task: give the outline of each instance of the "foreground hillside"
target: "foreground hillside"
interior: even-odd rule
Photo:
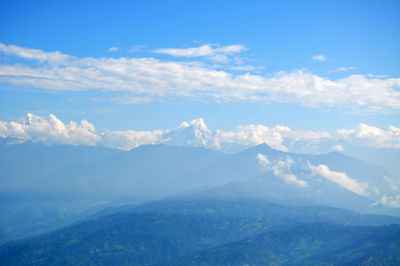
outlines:
[[[355,252],[356,246],[358,254],[370,254],[371,249],[390,261],[399,258],[398,247],[400,236],[400,226],[384,226],[395,223],[400,224],[400,218],[375,215],[361,215],[352,211],[323,207],[298,207],[273,204],[260,200],[223,200],[200,198],[197,194],[196,198],[185,197],[159,201],[135,206],[127,206],[103,211],[83,222],[47,234],[16,242],[10,242],[0,247],[0,265],[139,265],[172,263],[170,264],[210,263],[210,265],[221,264],[234,264],[236,260],[246,262],[248,257],[255,258],[247,262],[259,264],[262,260],[274,257],[277,262],[315,262],[323,261],[315,257],[325,252],[354,259],[352,253],[347,255],[335,247],[348,248],[349,252]],[[297,246],[298,253],[283,252],[284,246],[289,247]],[[383,254],[379,253],[381,248],[389,247]],[[303,253],[309,247],[314,247],[309,253]]]
[[[281,230],[264,233],[211,249],[171,262],[170,265],[400,265],[400,226],[396,225],[376,227],[350,227],[328,224],[306,224],[292,227],[286,230]]]

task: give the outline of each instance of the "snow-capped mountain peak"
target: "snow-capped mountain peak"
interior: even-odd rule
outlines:
[[[189,122],[184,122],[180,124],[177,128],[166,131],[161,138],[165,139],[164,143],[176,145],[182,145],[205,146],[209,146],[210,137],[212,133],[210,131],[202,118],[198,118],[200,119],[195,119]]]

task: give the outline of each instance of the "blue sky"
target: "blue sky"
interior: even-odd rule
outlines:
[[[22,1],[0,1],[0,41],[3,45],[0,55],[0,121],[15,121],[29,112],[45,117],[52,113],[64,122],[87,120],[100,130],[147,130],[171,128],[196,118],[204,118],[209,128],[231,130],[238,125],[260,124],[268,126],[283,125],[293,129],[335,132],[343,128],[354,128],[361,123],[385,129],[390,125],[400,127],[399,115],[400,103],[399,87],[400,69],[400,1],[145,1]],[[110,79],[97,83],[98,78],[90,69],[102,69],[100,76]],[[69,57],[62,62],[52,57],[56,51]],[[61,80],[49,82],[40,76],[45,73]],[[23,56],[26,52],[36,51],[34,59]],[[26,78],[26,68],[33,73],[34,78]],[[138,71],[138,76],[130,77],[131,71]],[[71,78],[76,80],[62,83]],[[302,94],[309,89],[308,95]]]

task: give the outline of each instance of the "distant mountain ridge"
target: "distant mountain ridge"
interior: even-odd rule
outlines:
[[[202,193],[212,198],[249,199],[262,199],[281,204],[304,206],[324,205],[352,209],[362,212],[399,215],[400,200],[396,189],[399,181],[381,167],[370,165],[337,152],[321,155],[313,155],[289,153],[273,149],[264,143],[233,154],[228,154],[200,147],[173,146],[164,144],[144,145],[129,151],[123,151],[91,146],[51,145],[29,142],[21,143],[7,142],[0,145],[0,169],[2,178],[0,194],[0,211],[4,214],[0,218],[0,226],[3,226],[11,239],[42,232],[60,227],[92,214],[103,207],[135,202],[140,202],[178,195]],[[203,128],[200,122],[197,126]]]
[[[41,178],[63,168],[79,163],[94,161],[121,151],[103,147],[66,145],[47,145],[41,142],[29,141],[20,142],[22,140],[11,138],[0,138],[0,172],[2,179],[0,185],[0,189],[5,187],[16,186],[27,186],[37,181]]]
[[[46,165],[53,159],[52,169],[45,169],[41,174],[31,177],[35,170],[29,174],[22,172],[22,176],[29,179],[25,184],[35,181],[31,188],[40,192],[82,197],[86,196],[109,199],[117,197],[130,197],[148,199],[161,197],[194,189],[215,187],[237,182],[253,182],[254,192],[248,191],[249,196],[264,187],[273,194],[277,191],[286,191],[294,200],[285,203],[301,202],[307,197],[309,204],[331,203],[330,206],[355,208],[360,211],[371,211],[388,207],[394,210],[400,208],[400,199],[397,191],[400,187],[400,181],[391,175],[382,167],[370,165],[337,152],[320,155],[289,153],[273,149],[264,143],[234,154],[225,154],[217,151],[199,147],[172,146],[163,144],[151,145],[144,145],[129,151],[119,151],[96,147],[78,146],[48,146],[38,143],[27,143],[19,144],[5,144],[2,153],[5,159],[0,165],[3,173],[7,173],[7,169],[14,164],[23,171],[26,166],[20,167],[21,160],[7,162],[15,152],[24,151],[19,157],[32,163],[32,159],[39,162],[32,165],[39,170],[41,164]],[[40,153],[31,159],[30,150],[35,154],[35,149]],[[275,196],[267,199],[280,201],[284,199],[283,195],[278,200]],[[15,175],[19,170],[9,170]],[[193,126],[203,128],[202,123]],[[248,190],[252,186],[244,185]]]

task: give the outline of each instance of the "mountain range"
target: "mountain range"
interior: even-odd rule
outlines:
[[[9,139],[0,143],[1,197],[0,239],[2,243],[13,240],[0,247],[0,265],[94,264],[105,265],[114,262],[119,265],[202,265],[223,265],[262,264],[266,261],[292,264],[347,263],[366,264],[394,262],[399,258],[398,240],[399,228],[393,224],[400,224],[400,211],[399,180],[383,168],[337,152],[322,154],[308,154],[283,152],[262,144],[233,153],[226,153],[201,147],[176,146],[163,144],[145,145],[126,151],[89,146],[47,145],[42,143],[13,141]],[[285,250],[284,246],[299,246],[294,252]],[[339,243],[348,245],[342,251],[334,247]],[[272,245],[280,239],[280,245]],[[365,238],[357,238],[360,233]],[[323,254],[336,254],[330,257]]]

